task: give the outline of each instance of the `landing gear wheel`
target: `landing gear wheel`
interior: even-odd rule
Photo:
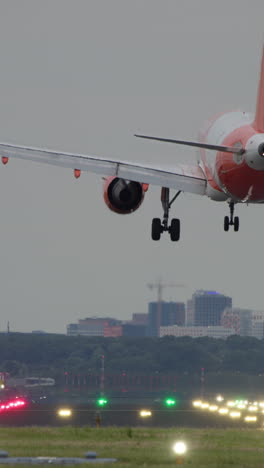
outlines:
[[[239,218],[240,217],[236,216],[234,218],[234,230],[235,232],[239,231]]]
[[[169,232],[172,241],[178,241],[180,237],[180,220],[176,218],[172,220],[170,227],[169,224],[169,212],[172,205],[178,197],[182,191],[178,190],[170,201],[170,189],[166,187],[161,187],[161,201],[163,212],[163,217],[162,221],[158,218],[154,218],[152,221],[152,240],[156,241],[160,240],[161,233],[165,232]]]
[[[229,218],[230,217],[226,216],[224,218],[224,231],[228,231],[229,229],[230,221],[229,223]]]
[[[230,201],[229,203],[230,215],[229,217],[227,216],[224,217],[224,230],[227,231],[228,231],[230,226],[234,226],[234,230],[236,233],[239,229],[239,218],[238,216],[234,216],[234,209],[235,203],[234,201]]]
[[[171,241],[179,241],[180,237],[180,220],[176,218],[175,218],[173,219],[172,219],[170,228],[169,229]]]
[[[162,225],[161,224],[161,220],[158,218],[154,218],[152,221],[152,229],[151,233],[152,237],[152,240],[156,241],[160,240],[161,234],[163,231]]]

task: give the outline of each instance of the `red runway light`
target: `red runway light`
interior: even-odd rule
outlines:
[[[2,404],[0,407],[0,412],[2,412],[6,410],[10,410],[15,409],[20,407],[20,408],[26,405],[26,401],[25,400],[21,400],[15,399],[17,400],[12,400],[7,402],[7,404]]]

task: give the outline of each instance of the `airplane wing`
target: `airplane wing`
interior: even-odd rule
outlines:
[[[91,172],[105,176],[112,176],[142,183],[151,184],[197,194],[204,195],[206,187],[206,179],[201,169],[198,165],[186,165],[176,164],[174,169],[156,166],[141,165],[131,162],[127,162],[109,159],[105,159],[94,156],[78,154],[65,153],[37,148],[12,145],[13,144],[0,143],[0,157],[5,158],[16,158],[54,165],[62,167],[76,169]]]

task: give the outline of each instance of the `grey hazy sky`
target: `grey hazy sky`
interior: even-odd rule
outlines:
[[[263,34],[264,1],[258,0],[0,0],[0,140],[29,145],[142,161],[162,161],[168,165],[196,158],[194,151],[170,145],[135,140],[133,133],[139,131],[162,136],[195,139],[200,126],[207,118],[219,112],[239,108],[254,112]],[[160,277],[166,282],[186,283],[186,288],[165,290],[164,299],[187,300],[195,289],[215,289],[233,297],[235,306],[264,309],[263,285],[264,206],[237,206],[237,213],[241,219],[241,231],[237,233],[223,231],[223,217],[228,212],[226,204],[217,204],[205,198],[186,194],[182,195],[172,211],[182,219],[182,237],[179,243],[171,243],[167,234],[157,243],[150,240],[151,218],[162,215],[158,187],[150,189],[141,208],[131,216],[120,216],[109,211],[103,202],[101,178],[84,172],[79,182],[75,180],[70,170],[12,160],[7,167],[0,167],[0,331],[4,330],[9,319],[11,328],[19,332],[40,329],[65,333],[66,324],[90,315],[109,315],[124,319],[129,319],[133,312],[147,312],[147,302],[156,298],[155,292],[148,290],[146,284]]]

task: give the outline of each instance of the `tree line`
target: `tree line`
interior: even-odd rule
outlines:
[[[252,375],[259,375],[264,374],[264,340],[248,337],[232,336],[225,340],[204,337],[200,338],[166,336],[162,338],[123,338],[84,337],[82,336],[72,337],[54,334],[40,335],[16,333],[0,334],[0,372],[7,372],[12,376],[22,377],[27,376],[42,376],[58,378],[66,372],[76,374],[100,373],[101,355],[105,355],[105,369],[107,373],[115,373],[124,372],[138,374],[170,373],[186,375],[191,374],[199,374],[202,367],[206,369],[206,373],[242,373]]]

